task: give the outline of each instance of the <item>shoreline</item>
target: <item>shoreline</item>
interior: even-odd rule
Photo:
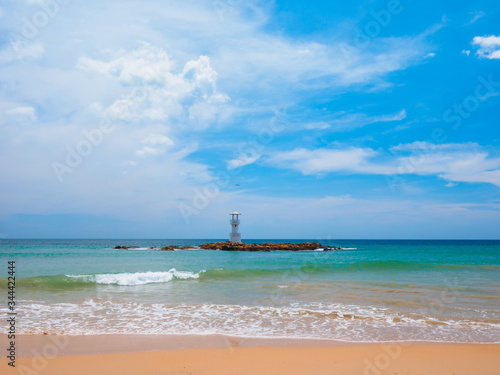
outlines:
[[[496,375],[500,366],[500,344],[410,343],[353,343],[327,340],[260,338],[245,338],[217,335],[102,335],[76,336],[23,335],[16,338],[17,350],[15,369],[7,365],[8,358],[0,358],[1,373],[12,374],[24,373],[49,374],[118,374],[122,375],[149,374],[262,375],[310,375],[339,375],[343,374],[364,375],[406,374],[411,375]],[[1,342],[7,344],[6,335],[1,335]]]

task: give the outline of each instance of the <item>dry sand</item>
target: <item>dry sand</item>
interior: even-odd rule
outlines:
[[[15,369],[7,365],[8,358],[0,358],[0,374],[47,374],[54,375],[85,374],[121,374],[202,374],[233,375],[242,374],[255,375],[277,374],[296,375],[301,374],[389,375],[500,375],[500,344],[425,344],[421,343],[389,344],[351,344],[318,340],[258,339],[247,339],[219,336],[169,336],[108,335],[104,336],[19,336],[16,346],[17,356]],[[7,340],[2,336],[2,357],[5,357]]]

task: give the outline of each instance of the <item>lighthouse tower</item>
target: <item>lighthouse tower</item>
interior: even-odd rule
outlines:
[[[234,213],[230,213],[231,217],[230,221],[231,227],[231,232],[229,235],[229,240],[232,242],[241,242],[241,233],[238,232],[240,222],[239,218],[238,218],[241,214],[237,212],[232,212]]]

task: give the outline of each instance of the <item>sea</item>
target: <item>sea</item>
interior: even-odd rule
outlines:
[[[342,247],[336,251],[240,252],[198,249],[169,251],[158,250],[163,246],[198,246],[214,239],[152,240],[34,240],[0,239],[0,248],[0,311],[5,325],[8,309],[8,261],[15,261],[17,334],[56,334],[79,335],[116,334],[220,334],[250,337],[312,338],[357,342],[379,342],[402,341],[500,343],[500,241],[394,240],[319,240],[323,245]],[[318,242],[317,239],[287,240],[279,239],[243,240],[248,243],[277,242]],[[140,247],[136,249],[113,249],[119,245]]]

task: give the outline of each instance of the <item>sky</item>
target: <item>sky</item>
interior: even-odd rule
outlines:
[[[240,229],[243,239],[500,239],[500,4],[497,0],[470,1],[388,0],[351,1],[153,0],[0,0],[0,238],[227,238],[230,230],[228,212],[242,212]]]

